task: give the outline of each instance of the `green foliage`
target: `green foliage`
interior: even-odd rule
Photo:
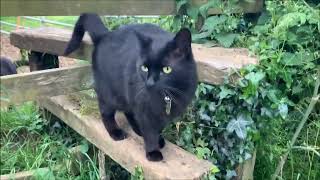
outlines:
[[[255,21],[243,15],[231,15],[227,9],[224,14],[208,17],[206,12],[209,7],[224,6],[219,0],[212,0],[198,9],[198,13],[205,18],[202,28],[193,37],[195,41],[207,43],[215,41],[225,47],[236,46],[246,47],[259,58],[259,65],[251,65],[231,74],[238,77],[237,82],[232,82],[226,77],[224,84],[217,86],[213,86],[201,83],[196,91],[196,99],[190,111],[179,122],[178,134],[176,138],[177,144],[194,153],[200,158],[207,159],[217,164],[220,170],[218,177],[230,178],[236,175],[234,170],[237,164],[241,163],[250,158],[254,149],[257,149],[257,159],[255,171],[255,179],[269,179],[275,169],[280,157],[287,149],[287,145],[304,113],[312,95],[315,81],[317,77],[316,71],[320,68],[320,6],[300,0],[276,1],[266,1],[266,8],[260,16],[256,15]],[[305,179],[319,177],[315,170],[320,168],[320,162],[315,153],[299,151],[295,151],[290,154],[290,164],[284,167],[283,179],[295,179],[299,177]],[[319,123],[319,110],[315,110],[308,120],[308,124],[304,129],[303,135],[296,145],[311,144],[316,148],[315,152],[319,152],[319,127],[314,125]],[[189,26],[194,29],[196,20],[195,16],[187,13],[193,24]],[[185,5],[179,7],[191,8],[188,1],[183,1]],[[310,132],[314,132],[310,139]]]
[[[136,167],[135,168],[134,172],[131,176],[131,180],[144,180],[144,175],[142,167],[138,166]]]
[[[193,41],[203,41],[205,37],[208,40],[214,41],[220,44],[225,47],[229,47],[239,38],[240,34],[237,30],[240,22],[240,18],[229,13],[233,9],[234,9],[239,2],[237,1],[232,1],[210,0],[204,4],[199,7],[193,7],[191,1],[182,0],[177,2],[178,4],[177,6],[178,10],[185,8],[187,12],[186,14],[193,20],[189,21],[194,23],[200,18],[205,18],[204,23],[199,33],[193,34]],[[219,16],[213,16],[207,17],[207,12],[210,8],[214,8],[219,9],[225,13]],[[195,28],[195,26],[193,23],[192,27]]]
[[[98,152],[95,148],[74,131],[63,124],[54,117],[49,114],[39,110],[33,103],[26,103],[20,106],[15,106],[7,110],[1,110],[0,123],[1,123],[0,130],[0,157],[1,175],[6,174],[30,170],[36,170],[34,174],[35,179],[99,179],[97,156]],[[129,173],[120,167],[115,162],[108,158],[107,165],[108,170],[107,175],[115,179],[129,179]],[[76,146],[80,146],[80,153],[85,157],[82,160],[76,159],[69,149]],[[68,165],[72,161],[72,166]]]

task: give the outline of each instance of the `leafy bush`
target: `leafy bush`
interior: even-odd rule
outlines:
[[[266,8],[258,18],[241,15],[233,15],[227,10],[221,15],[207,17],[203,10],[223,2],[220,1],[213,0],[197,9],[195,14],[190,14],[192,7],[185,1],[178,1],[178,7],[187,8],[186,12],[193,23],[189,26],[195,28],[195,23],[199,14],[205,19],[199,33],[195,34],[194,39],[207,43],[217,42],[225,47],[236,46],[246,47],[259,58],[259,65],[250,65],[234,73],[240,78],[233,84],[227,77],[225,83],[219,86],[214,86],[206,84],[200,84],[196,94],[196,100],[193,107],[185,118],[177,123],[179,132],[176,140],[179,145],[196,154],[201,158],[207,159],[218,165],[222,171],[220,175],[226,178],[231,178],[234,174],[236,165],[251,157],[253,151],[257,149],[257,159],[255,173],[255,179],[269,179],[273,173],[281,155],[287,151],[289,142],[297,126],[306,110],[312,96],[318,74],[320,59],[320,10],[318,5],[299,0],[277,1],[266,1]],[[310,157],[304,168],[291,172],[289,167],[284,169],[284,175],[288,178],[295,178],[300,177],[304,179],[320,176],[316,170],[320,167],[320,161]],[[314,150],[319,150],[319,106],[316,106],[310,116],[306,127],[303,132],[310,131],[316,134],[311,141],[314,146]],[[306,140],[302,138],[296,143],[307,148],[310,140]],[[300,152],[297,159],[301,159],[300,163],[311,155]],[[296,157],[290,156],[290,160]]]

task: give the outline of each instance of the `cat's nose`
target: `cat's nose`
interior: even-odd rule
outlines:
[[[152,87],[155,83],[154,79],[152,78],[148,78],[147,82],[146,83],[147,87]]]

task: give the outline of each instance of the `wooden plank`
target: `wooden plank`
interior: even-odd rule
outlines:
[[[84,12],[94,12],[101,15],[169,15],[176,14],[176,4],[175,0],[54,0],[56,1],[48,0],[1,0],[1,16],[63,16],[78,15]],[[257,0],[253,1],[240,1],[234,11],[239,12],[253,13],[261,11],[263,4],[263,0]],[[217,7],[209,9],[208,14],[220,14],[222,10]],[[198,6],[200,6],[208,2],[208,0],[193,0],[193,3]]]
[[[38,171],[49,171],[49,169],[47,168],[41,168],[34,170],[24,171],[12,174],[0,175],[0,180],[13,180],[11,179],[18,180],[31,180],[35,178],[34,174]]]
[[[84,12],[94,12],[101,15],[169,15],[175,13],[175,0],[53,0],[55,1],[49,0],[1,0],[1,16],[63,16],[78,15]]]
[[[238,166],[236,169],[237,175],[236,180],[254,180],[253,174],[254,170],[254,168],[256,160],[256,149],[253,153],[252,158],[251,158],[247,160],[243,163],[239,165]]]
[[[239,0],[233,8],[232,6],[232,12],[235,13],[243,13],[241,12],[248,13],[256,13],[261,11],[263,7],[264,1],[265,0],[255,0],[253,1]],[[224,12],[223,11],[221,8],[217,7],[213,8],[209,8],[207,13],[210,15],[220,14]],[[200,7],[201,5],[205,4],[210,0],[192,0],[192,5],[196,7]],[[227,6],[226,0],[225,2],[225,6]]]
[[[85,115],[81,115],[79,111],[80,107],[77,102],[72,102],[71,98],[61,95],[39,101],[40,106],[46,108],[62,120],[68,125],[93,144],[130,172],[134,172],[135,166],[141,166],[144,171],[144,175],[146,179],[200,179],[200,177],[207,173],[213,165],[207,161],[197,159],[196,156],[169,142],[166,142],[166,146],[161,150],[164,156],[164,160],[160,162],[151,162],[146,159],[145,155],[144,146],[142,138],[137,136],[129,127],[123,114],[119,113],[117,114],[116,118],[121,128],[128,132],[128,138],[121,141],[113,141],[105,129],[100,117],[93,114]]]
[[[241,48],[235,48],[207,47],[197,44],[192,44],[192,48],[195,60],[197,61],[199,77],[200,81],[206,82],[212,84],[219,84],[223,82],[224,75],[231,69],[239,69],[245,65],[258,63],[256,57],[249,57],[249,53],[247,49]],[[39,28],[31,30],[19,30],[12,32],[10,36],[11,44],[21,49],[33,50],[40,52],[44,52],[56,55],[63,55],[63,53],[71,36],[72,30],[67,30],[47,27],[45,28]],[[71,57],[81,59],[91,59],[92,45],[90,38],[86,35],[80,48],[69,56]]]
[[[0,78],[1,88],[0,94],[1,100],[1,107],[5,107],[9,104],[13,104],[30,100],[34,100],[46,96],[54,96],[82,90],[91,88],[93,83],[91,74],[91,70],[90,65],[84,65],[80,66],[57,69],[53,69],[22,74],[17,74],[13,75],[3,76]]]

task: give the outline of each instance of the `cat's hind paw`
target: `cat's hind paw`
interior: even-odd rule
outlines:
[[[153,161],[155,162],[163,160],[163,157],[161,152],[157,150],[149,152],[148,153],[147,151],[146,156],[149,161]]]
[[[116,141],[119,141],[127,138],[127,133],[121,129],[115,129],[113,130],[109,133],[112,139]]]

